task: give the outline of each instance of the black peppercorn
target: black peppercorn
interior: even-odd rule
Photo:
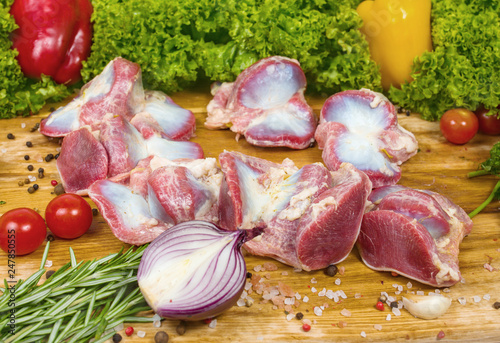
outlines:
[[[40,123],[36,123],[30,130],[30,132],[34,132],[34,131],[38,130],[38,129],[40,125]]]
[[[296,315],[296,319],[301,320],[303,319],[304,315],[300,312],[299,311]]]
[[[26,144],[27,147],[32,147],[33,145],[31,141],[27,141]]]
[[[54,155],[53,154],[49,154],[45,157],[45,161],[48,162],[50,162],[54,157]]]
[[[29,160],[30,159],[29,155],[25,155],[24,158],[25,160]]]
[[[65,191],[63,185],[60,183],[56,185],[54,189],[54,193],[57,195],[59,195],[65,193]]]
[[[39,189],[39,185],[38,184],[34,184],[33,186],[34,190],[38,190]]]
[[[169,339],[169,338],[168,334],[164,331],[160,331],[156,333],[154,339],[155,339],[155,343],[168,343]]]
[[[60,154],[58,152],[54,157],[54,159],[56,159],[57,160]]]
[[[408,110],[406,110],[406,116],[410,116],[411,112]]]
[[[392,301],[390,304],[390,307],[393,308],[397,308],[398,307],[398,303],[396,301]]]
[[[44,178],[44,174],[43,173],[39,173],[38,176],[39,179]]]
[[[113,335],[112,340],[115,343],[121,342],[122,340],[122,336],[119,334],[117,333]]]
[[[33,165],[28,165],[27,168],[29,171],[33,171],[34,168]]]
[[[184,321],[182,321],[177,325],[176,330],[177,334],[181,336],[182,335],[184,335],[186,331],[186,326]]]
[[[94,208],[92,208],[92,212],[93,216],[97,216],[99,212],[98,213],[98,209]]]
[[[251,278],[252,277],[252,273],[248,272],[247,271],[246,278]]]
[[[15,136],[11,133],[10,132],[7,136],[8,139],[15,139]]]
[[[329,276],[335,276],[337,274],[338,270],[337,266],[335,265],[329,265],[325,270],[325,274]]]
[[[493,308],[496,309],[500,309],[500,302],[496,302],[493,304]]]
[[[44,169],[40,167],[38,170],[39,173],[43,173],[44,171]]]

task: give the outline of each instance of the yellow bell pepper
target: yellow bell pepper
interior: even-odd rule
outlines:
[[[388,90],[391,85],[398,87],[406,81],[411,82],[411,70],[414,58],[432,49],[430,16],[431,10],[431,0],[369,0],[361,3],[357,8],[357,12],[363,20],[363,25],[361,29],[369,43],[370,51],[372,58],[380,67],[383,89]]]

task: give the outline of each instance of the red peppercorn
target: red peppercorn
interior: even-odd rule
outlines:
[[[442,330],[438,333],[437,338],[438,340],[443,339],[445,336],[444,330],[443,332]]]
[[[384,306],[383,302],[379,301],[376,304],[376,308],[381,311],[384,311]]]
[[[51,180],[51,185],[53,186],[55,186],[59,183],[55,180]]]
[[[305,323],[302,327],[303,331],[307,332],[310,331],[311,327],[309,324]]]
[[[128,327],[125,329],[125,333],[127,336],[131,336],[134,332],[134,328],[132,327]]]
[[[212,322],[212,318],[207,318],[203,320],[205,324],[210,324]]]

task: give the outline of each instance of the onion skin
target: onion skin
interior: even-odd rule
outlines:
[[[137,274],[139,287],[146,300],[151,307],[159,316],[170,319],[194,321],[215,317],[235,305],[243,290],[246,278],[246,265],[241,249],[242,244],[260,233],[262,229],[231,231],[226,231],[211,223],[203,221],[188,221],[177,225],[165,231],[152,242],[144,252]]]

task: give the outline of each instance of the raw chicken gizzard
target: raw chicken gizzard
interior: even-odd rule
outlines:
[[[210,129],[225,129],[229,128],[238,135],[243,135],[248,143],[258,146],[269,147],[286,147],[294,149],[303,149],[309,147],[314,141],[314,133],[317,123],[311,107],[307,103],[304,97],[304,93],[306,86],[306,78],[297,60],[279,56],[272,56],[258,61],[243,71],[234,82],[218,85],[213,90],[214,97],[207,106],[207,115],[205,126]]]
[[[395,185],[401,177],[401,170],[399,166],[417,153],[418,144],[413,134],[398,124],[397,113],[394,106],[384,95],[365,89],[361,90],[350,90],[337,93],[328,98],[321,109],[320,122],[315,134],[319,149],[323,149],[322,156],[324,162],[330,170],[337,170],[343,162],[347,162],[352,164],[357,168],[367,174],[375,188],[387,185]]]
[[[465,236],[470,233],[473,223],[465,211],[443,195],[429,191],[412,189],[402,186],[396,185],[378,188],[371,193],[369,199],[374,204],[363,218],[360,234],[357,243],[357,247],[363,261],[371,269],[383,271],[392,271],[423,283],[436,287],[450,287],[461,280],[461,275],[459,269],[459,245]]]

